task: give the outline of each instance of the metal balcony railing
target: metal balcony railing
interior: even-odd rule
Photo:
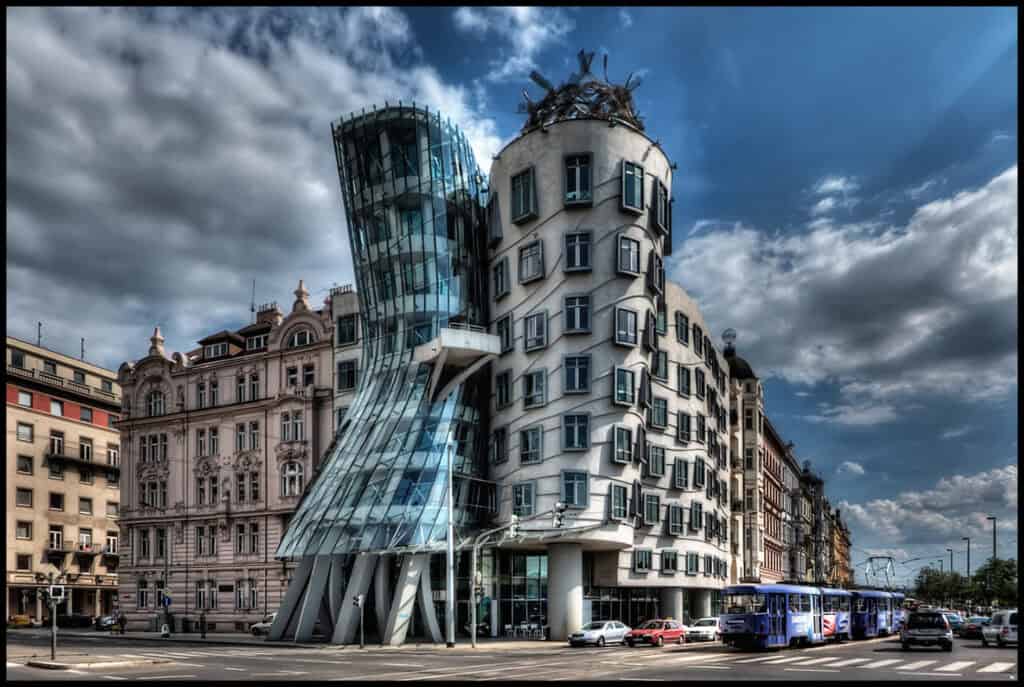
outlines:
[[[62,440],[55,440],[51,437],[44,454],[47,460],[73,463],[79,466],[92,468],[99,471],[107,471],[119,473],[121,468],[119,464],[108,462],[109,458],[105,451],[97,456],[97,447],[92,446],[90,450],[83,450],[83,445],[79,442],[70,442]]]
[[[37,380],[50,385],[68,389],[77,393],[111,402],[120,403],[120,394],[106,391],[101,388],[94,387],[67,379],[40,369],[18,367],[8,363],[7,368],[8,374],[24,378]]]

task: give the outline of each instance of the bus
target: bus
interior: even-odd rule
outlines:
[[[728,645],[744,649],[761,649],[811,645],[824,643],[822,591],[815,587],[787,584],[741,584],[726,587],[723,591],[723,613],[720,618],[720,629],[722,640]]]

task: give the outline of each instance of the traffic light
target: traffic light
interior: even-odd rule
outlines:
[[[566,504],[562,502],[557,502],[554,507],[553,518],[553,527],[560,528],[564,526],[564,513],[567,508]]]
[[[362,608],[364,601],[364,594],[358,594],[353,597],[353,604],[355,607]]]
[[[519,536],[519,516],[513,514],[511,517],[511,523],[509,529],[509,535],[511,538],[515,538]]]

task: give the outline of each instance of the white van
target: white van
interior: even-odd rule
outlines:
[[[1002,647],[1009,643],[1017,644],[1017,609],[997,611],[993,613],[990,625],[982,627],[982,646],[988,646],[990,642],[995,642],[998,646]]]

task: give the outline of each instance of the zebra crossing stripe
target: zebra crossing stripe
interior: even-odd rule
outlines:
[[[767,661],[765,665],[772,664],[778,664],[787,663],[800,660],[804,658],[803,656],[799,656],[795,657],[788,657]]]
[[[975,663],[975,661],[960,661],[936,669],[936,671],[941,672],[954,672],[959,671]]]
[[[996,662],[978,670],[979,673],[986,673],[1003,672],[1011,668],[1017,664],[1010,662]]]
[[[886,659],[888,660],[877,661],[860,667],[870,669],[879,668],[885,666],[891,666],[902,662],[902,659]]]
[[[771,655],[765,656],[739,660],[735,663],[749,663],[765,661],[771,660],[777,658],[775,655]]]
[[[919,661],[908,664],[904,666],[899,667],[898,670],[917,670],[924,667],[935,663],[935,660],[928,660],[924,661]]]
[[[827,664],[831,667],[839,667],[857,664],[858,663],[862,663],[870,660],[870,658],[854,658],[852,659],[842,660],[836,663]]]
[[[816,658],[804,660],[798,663],[793,664],[799,666],[804,666],[818,664],[835,661],[840,659],[834,657],[825,657],[821,658]]]

